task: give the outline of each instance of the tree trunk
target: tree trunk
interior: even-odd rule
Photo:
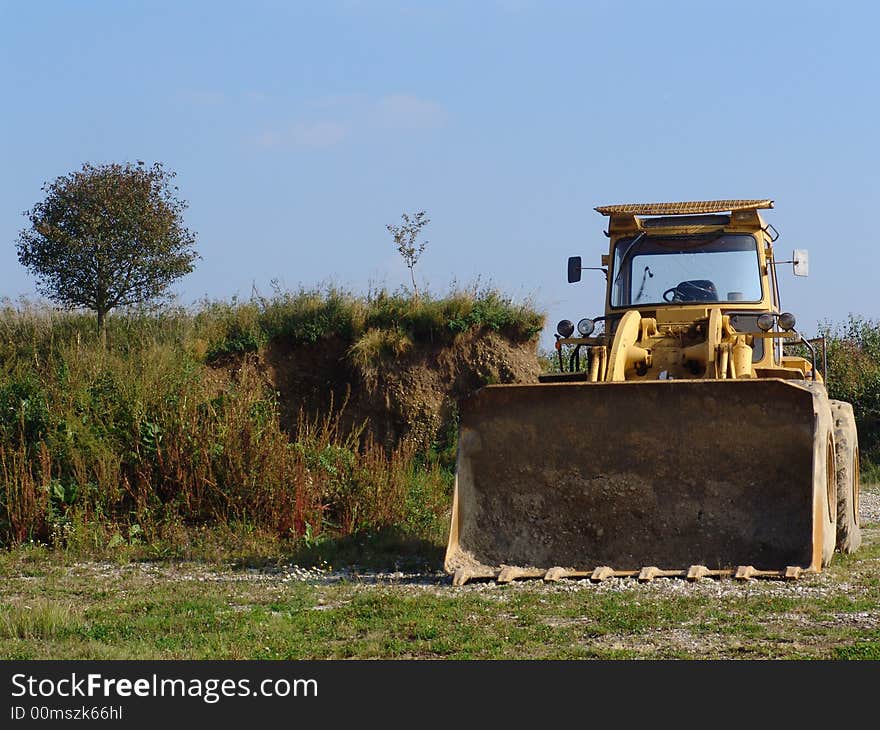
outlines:
[[[415,300],[419,300],[419,293],[417,288],[416,281],[414,275],[414,267],[410,267],[411,278],[412,282],[414,298]]]
[[[97,321],[98,331],[101,347],[102,350],[106,350],[107,344],[106,319],[106,311],[98,309],[97,312]]]

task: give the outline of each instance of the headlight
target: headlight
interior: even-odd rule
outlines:
[[[774,325],[775,321],[775,316],[770,313],[765,313],[760,315],[757,319],[757,325],[761,330],[766,332],[772,329]]]
[[[558,334],[564,338],[570,337],[573,333],[575,328],[573,323],[566,319],[560,321],[557,325],[557,330]]]
[[[796,319],[793,313],[785,312],[780,314],[778,320],[779,324],[782,329],[787,331],[791,330],[795,327],[796,323]]]
[[[588,318],[582,318],[577,324],[577,329],[580,335],[584,337],[588,337],[594,331],[595,327],[595,323],[592,319]]]

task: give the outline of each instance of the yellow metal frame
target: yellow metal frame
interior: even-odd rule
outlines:
[[[588,369],[590,380],[607,381],[656,379],[662,377],[682,378],[777,377],[798,379],[813,378],[812,364],[803,358],[779,357],[775,347],[766,347],[759,361],[751,361],[755,340],[793,339],[799,335],[786,331],[754,332],[737,331],[730,323],[732,313],[779,313],[775,293],[773,242],[759,210],[773,208],[772,199],[689,201],[663,203],[640,203],[600,206],[594,210],[609,217],[609,250],[602,257],[602,266],[608,266],[605,317],[619,318],[613,333],[596,337],[560,339],[556,345],[588,345],[603,364]],[[653,305],[641,307],[616,307],[611,305],[612,262],[616,245],[620,239],[648,229],[645,216],[688,216],[729,212],[727,219],[694,222],[692,217],[682,218],[679,224],[674,218],[655,229],[666,235],[683,235],[706,231],[748,233],[756,238],[762,296],[758,302],[703,303],[692,305]]]

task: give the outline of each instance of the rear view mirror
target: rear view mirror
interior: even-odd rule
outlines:
[[[568,282],[571,283],[577,282],[581,280],[582,260],[580,256],[568,258]]]
[[[793,264],[793,272],[795,276],[808,276],[809,272],[809,262],[808,251],[804,249],[795,249],[792,256]]]

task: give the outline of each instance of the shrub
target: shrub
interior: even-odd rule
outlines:
[[[418,345],[449,342],[466,329],[484,327],[522,340],[536,337],[544,318],[526,304],[519,305],[493,291],[454,291],[444,298],[379,292],[362,298],[330,287],[254,298],[246,302],[202,302],[193,312],[177,307],[123,311],[109,315],[105,350],[88,316],[31,304],[3,305],[0,315],[0,545],[13,545],[35,540],[70,550],[104,550],[156,541],[183,528],[218,524],[239,535],[241,524],[293,543],[391,529],[400,534],[434,538],[442,531],[451,494],[454,435],[425,454],[406,444],[388,448],[341,429],[339,408],[320,419],[301,418],[288,432],[280,426],[280,404],[249,355],[275,339],[300,344],[339,338],[355,363],[367,367],[381,357],[396,357]],[[235,358],[235,368],[215,368],[224,358]]]
[[[845,323],[834,325],[825,322],[820,329],[820,335],[827,337],[828,377],[828,388],[830,397],[852,403],[858,427],[863,476],[866,480],[880,481],[880,323],[851,314]]]

